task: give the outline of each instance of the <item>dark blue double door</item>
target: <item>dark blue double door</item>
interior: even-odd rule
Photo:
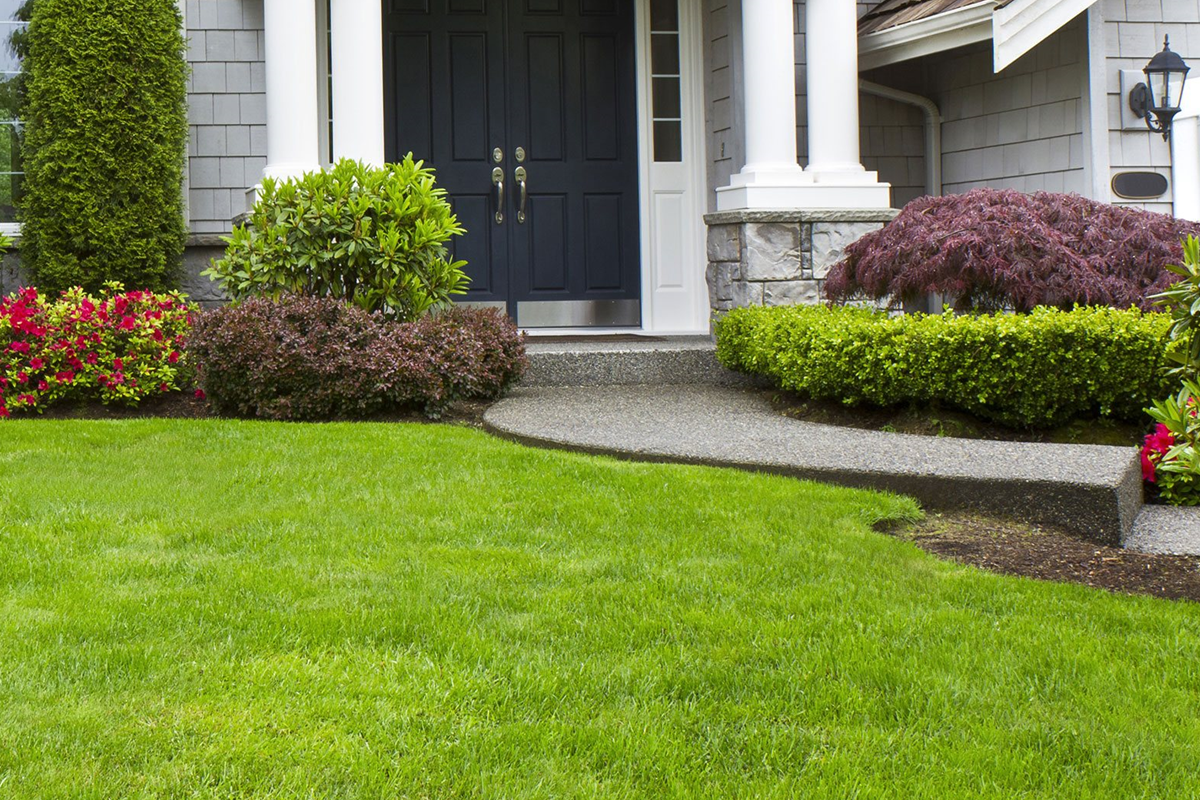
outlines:
[[[639,221],[633,0],[389,0],[385,21],[389,161],[410,152],[436,167],[439,184],[448,190],[455,210],[468,233],[455,243],[455,257],[466,260],[472,281],[468,302],[503,303],[522,327],[569,325],[637,325],[640,321]]]

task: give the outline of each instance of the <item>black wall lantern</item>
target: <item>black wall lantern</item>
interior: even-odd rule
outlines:
[[[1169,49],[1169,37],[1164,37],[1164,49],[1154,56],[1144,69],[1147,81],[1136,85],[1129,95],[1129,106],[1137,117],[1145,120],[1148,128],[1152,131],[1162,133],[1164,140],[1168,140],[1173,119],[1180,111],[1183,90],[1187,75],[1190,69],[1181,57]]]

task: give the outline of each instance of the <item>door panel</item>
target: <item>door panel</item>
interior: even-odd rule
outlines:
[[[495,223],[496,197],[491,181],[492,150],[504,143],[504,0],[401,0],[385,16],[385,63],[390,64],[385,97],[388,129],[386,158],[390,161],[400,160],[408,152],[436,167],[438,184],[448,192],[455,211],[469,234],[452,240],[453,257],[467,261],[466,273],[472,278],[466,301],[505,301],[508,289],[508,226]]]
[[[467,260],[472,283],[466,301],[505,301],[521,325],[520,308],[535,309],[538,302],[637,301],[640,291],[633,0],[391,0],[386,21],[388,160],[397,160],[409,151],[432,164],[468,234],[455,242],[455,257]],[[499,210],[491,172],[502,168],[506,192],[504,208]],[[522,199],[514,172],[519,165],[528,171],[523,215],[519,215]],[[491,156],[496,147],[504,154],[498,166]],[[518,163],[517,148],[523,148],[526,157]]]
[[[527,149],[528,189],[527,222],[514,225],[531,229],[531,248],[513,247],[510,298],[527,306],[532,301],[597,301],[637,299],[640,291],[634,40],[634,3],[628,0],[617,3],[587,3],[582,0],[543,2],[531,0],[509,6],[509,143]],[[541,248],[539,238],[561,230],[567,253],[563,286],[546,278],[557,271],[539,262],[558,249]]]

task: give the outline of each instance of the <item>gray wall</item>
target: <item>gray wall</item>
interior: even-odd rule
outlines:
[[[728,185],[730,176],[744,166],[743,123],[743,109],[739,101],[740,93],[734,89],[742,84],[739,72],[741,60],[740,0],[705,0],[704,27],[705,101],[708,192],[707,204],[710,211],[716,208],[715,188]]]
[[[266,163],[266,133],[263,0],[186,0],[185,14],[189,43],[188,58],[192,71],[189,81],[190,160],[188,174],[188,207],[193,234],[229,232],[232,218],[245,210],[245,190],[256,183]]]
[[[1097,7],[1103,18],[1103,42],[1096,42],[1104,51],[1096,56],[1105,59],[1103,70],[1106,83],[1109,161],[1112,174],[1129,170],[1158,172],[1170,179],[1170,149],[1161,137],[1144,130],[1123,131],[1120,107],[1126,100],[1120,94],[1119,70],[1128,69],[1140,71],[1155,53],[1161,50],[1165,33],[1170,35],[1172,48],[1193,65],[1189,81],[1197,79],[1196,63],[1200,58],[1200,0],[1103,0]],[[1172,213],[1170,187],[1167,194],[1157,202],[1132,204],[1165,213]],[[1127,202],[1113,197],[1114,202]]]
[[[957,193],[980,187],[1088,193],[1083,134],[1087,69],[1086,27],[1082,18],[1075,20],[997,75],[993,72],[991,43],[981,43],[866,73],[865,78],[931,98],[943,114],[943,193]],[[864,96],[861,100],[864,163],[895,187],[893,203],[898,206],[923,193],[923,131],[920,113],[908,106]]]

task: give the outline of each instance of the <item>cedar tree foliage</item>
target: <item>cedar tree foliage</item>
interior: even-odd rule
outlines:
[[[186,99],[187,66],[181,14],[175,0],[31,0],[20,10],[29,27],[13,41],[23,61],[22,149],[25,171],[25,195],[18,208],[22,227],[21,257],[35,284],[51,294],[77,285],[96,292],[108,281],[118,281],[131,288],[162,290],[176,285],[187,232],[183,200],[183,174],[188,133]]]
[[[1069,309],[1078,304],[1153,309],[1151,295],[1165,290],[1175,279],[1165,266],[1181,261],[1181,240],[1190,233],[1200,233],[1200,224],[1138,209],[1101,203],[1072,194],[1039,192],[1029,195],[1013,190],[977,189],[964,194],[922,198],[909,203],[891,223],[846,247],[845,258],[831,270],[824,288],[828,299],[837,303],[862,297],[897,305],[936,292],[948,296],[958,311],[1028,310],[1040,305]]]

